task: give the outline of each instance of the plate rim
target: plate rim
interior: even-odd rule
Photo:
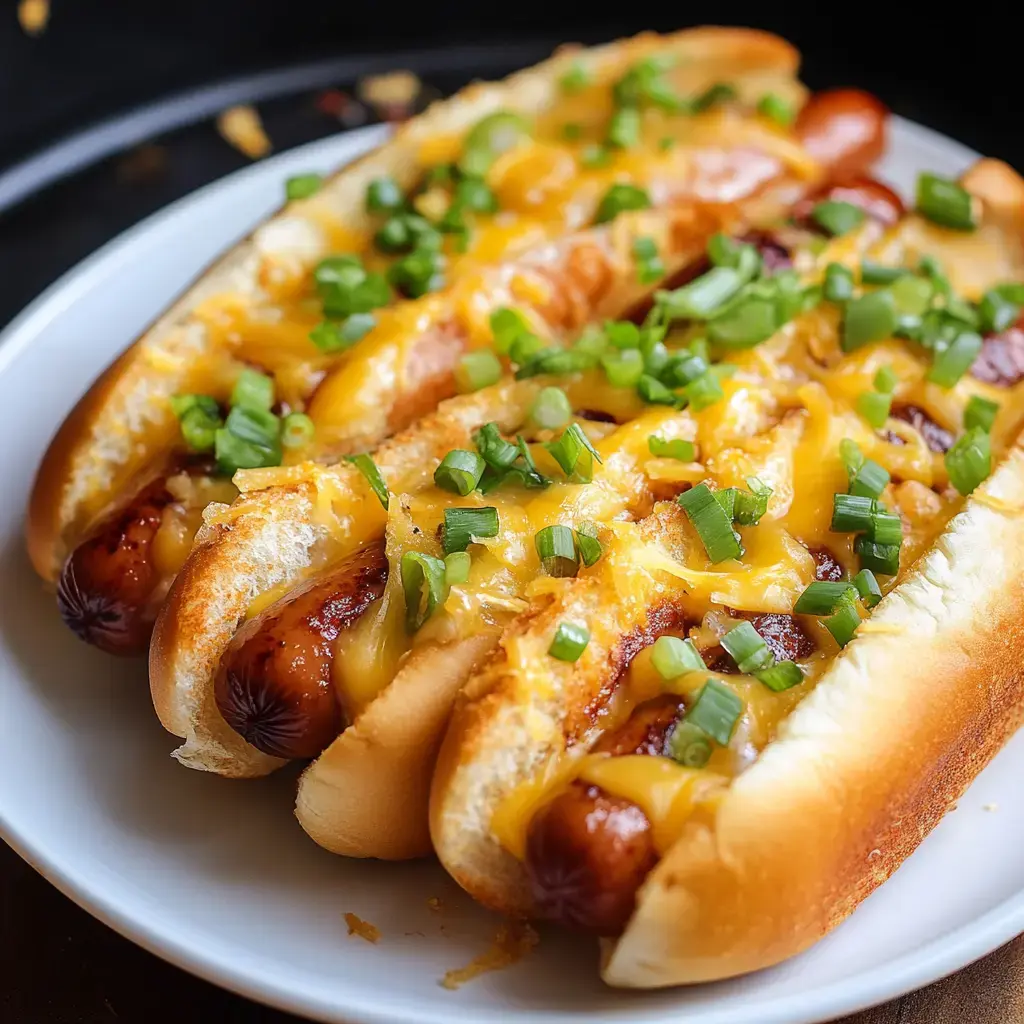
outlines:
[[[28,834],[19,833],[0,806],[0,837],[28,864],[77,905],[126,938],[172,965],[246,998],[330,1024],[344,1019],[348,1024],[404,1024],[411,1021],[404,1004],[387,1004],[385,992],[372,1001],[350,989],[339,992],[345,1003],[314,991],[289,989],[280,978],[244,968],[245,961],[235,954],[189,942],[190,933],[160,925],[160,918],[137,913],[58,865],[45,849],[35,845]],[[983,957],[1024,930],[1024,892],[1020,892],[970,922],[894,960],[885,968],[854,979],[836,980],[775,998],[771,1007],[759,1012],[758,1024],[815,1024],[874,1006],[931,983]],[[369,149],[388,133],[387,126],[376,125],[342,132],[287,151],[227,175],[172,202],[110,240],[51,284],[0,332],[0,375],[36,340],[51,315],[68,307],[98,284],[98,276],[115,272],[119,257],[137,240],[171,220],[186,206],[293,163],[306,163],[328,153],[345,163]],[[974,150],[926,126],[894,116],[893,133],[912,138],[966,163],[980,157]],[[750,1019],[745,1009],[700,1010],[704,1024],[737,1024]],[[632,1020],[654,1022],[675,1019],[672,1009],[654,1008],[651,1013],[631,1012]],[[445,1024],[451,1017],[432,1010],[415,1018],[427,1024]]]

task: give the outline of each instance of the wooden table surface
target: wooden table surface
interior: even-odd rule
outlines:
[[[0,1021],[8,1024],[170,1024],[188,1020],[192,1024],[299,1024],[298,1018],[248,1002],[178,970],[137,947],[79,909],[0,842]],[[846,1019],[842,1024],[1008,1024],[1024,1020],[1024,936],[958,974],[887,1005]]]

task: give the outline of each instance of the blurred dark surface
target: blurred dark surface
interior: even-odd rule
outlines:
[[[17,24],[15,0],[0,2],[0,172],[74,131],[166,96],[236,76],[328,58],[377,53],[380,71],[395,66],[389,52],[479,43],[523,46],[540,58],[554,39],[593,41],[646,28],[670,29],[709,19],[770,28],[792,39],[805,53],[804,79],[814,87],[857,84],[878,94],[897,112],[934,127],[983,152],[1024,167],[1024,136],[1018,125],[1024,98],[1016,33],[1000,27],[1005,8],[978,2],[950,20],[920,11],[818,6],[817,12],[740,3],[702,18],[681,8],[648,7],[642,20],[588,10],[585,29],[579,26],[579,5],[523,0],[502,11],[463,2],[398,9],[315,2],[288,5],[260,0],[182,0],[170,5],[125,0],[56,0],[46,32],[30,39]],[[155,1024],[173,1021],[285,1024],[293,1018],[254,1006],[162,964],[80,911],[0,843],[0,1021],[16,1024]],[[0,213],[0,327],[55,278],[107,240],[174,199],[248,163],[205,122],[171,132],[144,149],[116,155]],[[277,151],[338,131],[344,125],[317,105],[321,86],[259,104]],[[499,58],[484,63],[440,61],[424,80],[440,92],[449,92],[474,77],[500,75],[511,69]]]

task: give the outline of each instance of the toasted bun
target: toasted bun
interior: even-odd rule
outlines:
[[[586,51],[566,51],[499,84],[476,83],[402,126],[387,144],[336,174],[315,197],[289,205],[213,266],[96,382],[61,426],[40,467],[28,507],[27,541],[32,562],[41,576],[51,581],[95,519],[116,500],[127,484],[173,445],[178,427],[167,399],[184,390],[213,344],[209,330],[195,311],[204,301],[218,294],[234,293],[241,303],[256,306],[267,298],[262,281],[281,265],[291,273],[308,269],[330,251],[323,223],[343,223],[354,232],[369,228],[364,202],[365,188],[372,179],[388,174],[407,186],[423,171],[422,147],[428,140],[467,129],[484,115],[504,107],[533,115],[558,101],[560,76],[577,60],[593,68],[635,57],[655,48],[677,54],[696,86],[720,80],[738,80],[754,96],[772,88],[790,94],[801,88],[793,80],[799,55],[788,43],[770,34],[747,29],[699,28],[662,38],[649,34]]]

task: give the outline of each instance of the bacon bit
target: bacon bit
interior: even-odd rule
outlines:
[[[427,905],[430,910],[435,913],[441,913],[445,910],[443,901],[438,897],[431,897],[427,899]]]
[[[271,149],[271,143],[265,132],[259,113],[251,106],[246,105],[229,108],[217,117],[217,130],[228,143],[251,159],[258,159],[268,154]]]
[[[539,941],[539,937],[532,927],[524,922],[509,922],[500,927],[490,949],[475,958],[464,967],[448,971],[440,982],[441,986],[452,991],[482,974],[508,967],[516,963],[528,954]]]
[[[412,71],[400,70],[381,75],[365,76],[358,84],[358,93],[361,99],[370,104],[382,119],[388,121],[396,121],[403,120],[411,116],[416,101],[422,89],[422,82]]]
[[[158,181],[166,172],[169,154],[166,148],[157,144],[149,143],[140,146],[126,154],[119,162],[117,168],[117,177],[121,182],[129,184],[148,184]]]
[[[18,7],[17,14],[19,22],[25,33],[31,36],[40,35],[47,27],[50,15],[50,5],[49,0],[21,0]]]
[[[355,935],[372,944],[376,944],[379,940],[381,936],[380,930],[370,923],[363,920],[353,913],[345,912],[344,918],[348,927],[348,935],[351,936]]]
[[[368,113],[363,105],[346,93],[337,89],[329,89],[319,94],[314,102],[318,111],[326,116],[335,118],[348,127],[353,127],[365,123],[368,117]]]

